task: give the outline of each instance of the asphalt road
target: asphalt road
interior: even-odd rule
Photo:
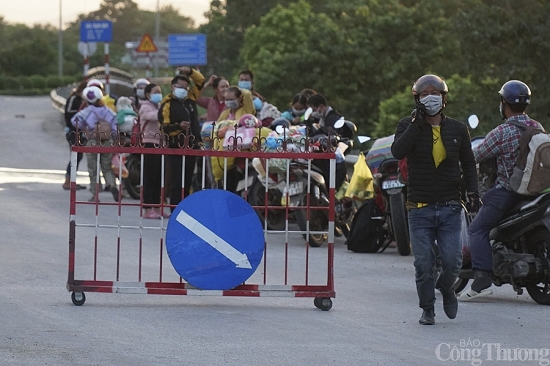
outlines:
[[[350,365],[493,365],[548,365],[550,361],[548,336],[550,308],[536,304],[526,294],[516,295],[509,286],[494,289],[494,295],[475,303],[460,303],[457,319],[451,320],[445,318],[439,293],[436,305],[436,326],[420,326],[418,322],[421,312],[417,304],[412,257],[401,257],[391,248],[381,254],[357,254],[348,252],[340,237],[335,242],[335,296],[333,309],[327,312],[316,309],[310,298],[257,298],[208,296],[204,297],[149,295],[129,295],[88,293],[86,303],[80,307],[74,306],[65,287],[68,267],[68,248],[69,194],[61,188],[69,153],[59,114],[53,110],[47,97],[1,97],[0,103],[0,365]],[[80,169],[79,183],[87,184],[85,164]],[[315,270],[323,274],[324,262]]]

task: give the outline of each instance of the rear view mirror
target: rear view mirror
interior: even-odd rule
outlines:
[[[468,124],[471,128],[472,129],[476,129],[479,124],[479,119],[477,115],[473,114],[468,117]]]
[[[304,114],[304,120],[307,121],[310,117],[313,111],[311,107],[307,108]]]
[[[367,136],[362,136],[362,135],[357,137],[359,142],[361,143],[361,144],[371,140],[371,137]]]
[[[338,129],[342,127],[343,127],[345,122],[344,117],[342,117],[334,123],[334,129]]]

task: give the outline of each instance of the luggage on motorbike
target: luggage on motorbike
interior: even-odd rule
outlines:
[[[373,174],[377,173],[380,165],[385,160],[393,158],[391,151],[391,147],[394,140],[395,134],[384,138],[379,138],[376,140],[367,154],[366,159],[368,165],[370,169]]]
[[[355,214],[351,225],[349,234],[346,243],[348,247],[348,250],[359,253],[375,253],[382,247],[386,234],[382,224],[382,213],[375,201],[375,199],[369,199],[364,202]]]
[[[372,198],[374,195],[373,176],[367,164],[363,153],[360,153],[358,157],[357,161],[354,165],[354,169],[351,180],[347,189],[344,196],[358,200],[362,201],[366,199]]]
[[[550,188],[550,135],[545,133],[540,128],[511,123],[524,130],[519,145],[519,154],[515,164],[513,173],[510,179],[511,188],[517,193],[525,195],[536,195]]]

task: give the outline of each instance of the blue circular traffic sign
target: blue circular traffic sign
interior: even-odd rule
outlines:
[[[255,271],[262,259],[264,247],[264,237],[262,225],[255,211],[247,202],[237,195],[223,190],[212,189],[196,192],[186,197],[174,210],[169,220],[166,235],[166,247],[171,263],[178,274],[190,284],[200,289],[207,290],[226,290],[231,289],[245,282]]]

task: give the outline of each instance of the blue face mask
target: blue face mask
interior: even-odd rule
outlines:
[[[162,94],[160,93],[153,93],[155,94],[151,94],[150,97],[151,102],[157,104],[161,102],[162,100]]]
[[[250,90],[251,90],[252,85],[251,81],[239,81],[238,84],[239,87],[243,89]]]
[[[174,96],[179,99],[184,99],[187,97],[188,93],[187,89],[181,88],[176,88],[178,87],[174,88]]]

